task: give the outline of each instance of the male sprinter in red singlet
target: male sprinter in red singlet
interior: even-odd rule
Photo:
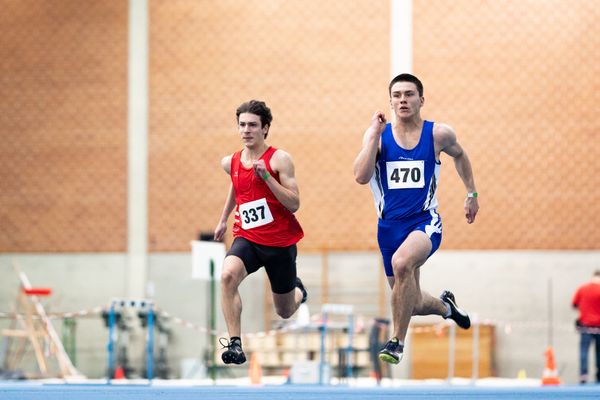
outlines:
[[[227,219],[235,207],[235,215],[233,229],[234,241],[225,258],[221,277],[222,307],[230,338],[221,357],[225,364],[243,364],[246,360],[241,341],[241,319],[242,303],[238,288],[241,282],[250,274],[264,266],[270,282],[276,313],[284,319],[290,318],[307,298],[307,293],[301,281],[296,274],[296,244],[304,235],[301,227],[293,214],[299,207],[299,192],[295,177],[294,165],[289,154],[265,143],[272,120],[271,111],[263,101],[252,100],[239,106],[236,112],[239,133],[244,144],[244,149],[222,159],[222,166],[232,180],[222,214],[214,234],[215,240],[221,240],[226,232]]]
[[[476,189],[471,166],[468,156],[457,140],[454,130],[447,125],[421,119],[420,110],[424,103],[423,86],[418,78],[410,74],[400,74],[389,83],[390,104],[395,117],[391,124],[386,124],[385,115],[380,111],[376,111],[363,137],[363,146],[354,163],[355,180],[361,184],[370,183],[379,217],[378,226],[378,241],[388,282],[392,289],[391,303],[394,328],[394,335],[379,353],[379,359],[397,365],[403,356],[404,342],[411,316],[435,314],[454,320],[462,329],[470,328],[470,319],[466,312],[458,308],[453,293],[444,290],[439,299],[420,289],[420,268],[441,244],[442,230],[441,219],[437,211],[438,202],[436,196],[440,171],[440,155],[442,151],[453,158],[455,166],[467,192],[464,207],[467,223],[473,223],[479,208]]]

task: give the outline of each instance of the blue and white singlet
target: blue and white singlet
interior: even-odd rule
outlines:
[[[370,182],[370,187],[373,193],[377,212],[380,220],[401,220],[437,208],[436,190],[438,185],[441,163],[435,159],[433,132],[434,123],[430,121],[424,121],[419,143],[411,150],[402,149],[397,143],[393,135],[391,124],[388,123],[381,137],[381,150],[376,162],[375,170]]]

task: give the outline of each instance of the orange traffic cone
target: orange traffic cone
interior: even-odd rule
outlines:
[[[256,385],[260,385],[262,376],[262,369],[255,353],[252,353],[250,359],[249,372],[249,376],[251,384]]]
[[[120,366],[118,366],[115,371],[114,374],[114,379],[123,379],[125,378],[124,369]]]
[[[545,352],[546,360],[546,364],[543,373],[542,381],[542,385],[559,385],[560,381],[556,367],[552,347],[548,347]]]

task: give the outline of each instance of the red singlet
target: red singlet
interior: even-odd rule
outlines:
[[[241,161],[241,150],[232,156],[230,173],[235,194],[236,206],[233,229],[234,238],[240,236],[252,242],[263,245],[278,247],[286,247],[297,243],[304,235],[301,227],[294,215],[279,202],[263,179],[255,176],[253,168],[245,168]],[[277,149],[270,146],[260,158],[264,161],[268,172],[279,182],[279,176],[270,168],[270,159]]]

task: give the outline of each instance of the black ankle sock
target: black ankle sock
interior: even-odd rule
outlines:
[[[241,347],[242,343],[242,342],[240,337],[235,337],[235,336],[230,338],[230,343],[234,343],[232,342],[237,341]]]

